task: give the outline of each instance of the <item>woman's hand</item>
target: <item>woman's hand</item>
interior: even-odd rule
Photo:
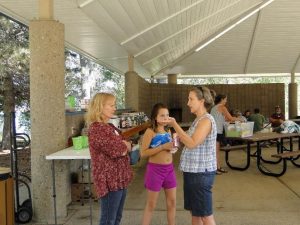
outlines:
[[[170,142],[166,143],[162,145],[161,146],[163,150],[165,150],[169,151],[173,149],[174,147],[173,142]]]
[[[171,117],[169,117],[166,122],[168,125],[173,127],[176,123],[176,122],[175,118]]]
[[[127,151],[123,154],[126,155],[128,151],[129,152],[130,152],[132,148],[132,143],[129,141],[122,140],[124,141],[122,142],[126,145],[127,149]]]

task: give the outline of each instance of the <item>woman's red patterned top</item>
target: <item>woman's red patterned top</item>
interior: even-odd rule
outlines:
[[[126,154],[124,157],[123,155],[127,148],[124,142],[122,137],[117,133],[113,127],[106,123],[95,122],[90,125],[88,134],[89,138],[89,146],[91,157],[93,176],[95,186],[98,197],[102,197],[106,195],[109,191],[116,191],[122,189],[127,188],[132,179],[133,173],[129,161],[129,156]]]

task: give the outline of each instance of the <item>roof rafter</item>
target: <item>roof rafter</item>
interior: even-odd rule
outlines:
[[[245,63],[244,72],[246,75],[248,68],[249,62],[254,50],[254,46],[256,38],[258,26],[261,18],[261,11],[259,11],[258,14],[255,25],[254,27],[252,36],[251,41],[248,52]]]
[[[294,73],[295,73],[296,68],[300,60],[300,54],[299,54],[293,67],[291,72]]]
[[[274,1],[275,0],[265,0],[265,1],[253,7],[246,12],[244,13],[238,18],[208,38],[200,43],[200,47],[196,47],[185,53],[172,62],[165,66],[159,70],[151,74],[154,76],[157,75],[162,72],[169,67],[170,67],[176,64],[181,61],[185,58],[190,55],[195,51],[199,51],[216,40],[217,39],[232,29],[247,19],[262,9]]]
[[[151,26],[136,34],[132,36],[126,40],[122,41],[120,44],[120,45],[124,45],[129,42],[140,36],[149,31],[160,25],[173,18],[184,12],[197,5],[201,3],[206,0],[200,0],[196,2],[175,13],[158,22]]]
[[[232,6],[240,2],[242,0],[238,0],[234,2],[221,9],[216,11],[215,13],[211,14],[208,16],[199,20],[192,24],[178,31],[171,35],[170,35],[162,40],[145,49],[134,55],[134,57],[137,57],[150,50],[166,41],[189,29],[199,24],[220,13],[224,10],[231,7]]]
[[[229,26],[225,29],[208,40],[204,43],[199,46],[195,51],[197,52],[199,51],[208,45],[213,42],[217,39],[237,26],[241,23],[248,19],[249,18],[274,1],[275,0],[266,0],[266,1],[262,3],[257,6],[251,11],[244,16],[239,19],[231,25]]]

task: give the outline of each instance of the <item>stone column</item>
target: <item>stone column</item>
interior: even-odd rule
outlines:
[[[40,0],[40,7],[46,7],[40,13],[44,12],[46,17],[50,15],[50,19],[45,19],[41,14],[41,19],[31,21],[29,25],[30,57],[30,96],[31,118],[31,133],[32,137],[31,150],[32,197],[33,201],[34,221],[42,223],[47,223],[53,220],[52,176],[51,171],[51,162],[45,160],[45,156],[55,152],[64,148],[66,143],[65,136],[65,112],[64,89],[64,71],[65,66],[64,45],[64,25],[51,19],[51,11],[47,7],[51,8],[51,1],[47,0]],[[67,211],[66,206],[70,198],[69,176],[66,161],[56,162],[56,166],[57,208],[58,216],[67,216]],[[42,5],[46,2],[49,4]]]
[[[134,57],[132,55],[128,55],[128,71],[134,71]]]
[[[134,71],[129,71],[125,73],[125,104],[126,108],[131,108],[132,110],[139,111],[139,75]]]
[[[297,83],[295,83],[295,74],[291,74],[291,82],[288,87],[289,88],[288,97],[289,113],[289,117],[290,119],[294,118],[298,115],[297,108],[297,102],[298,104],[297,97]]]
[[[177,84],[177,74],[168,74],[168,84]]]

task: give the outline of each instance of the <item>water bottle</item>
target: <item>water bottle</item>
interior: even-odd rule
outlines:
[[[180,143],[179,138],[177,133],[173,133],[173,147],[171,151],[169,151],[173,154],[177,152],[178,148],[180,145]]]

